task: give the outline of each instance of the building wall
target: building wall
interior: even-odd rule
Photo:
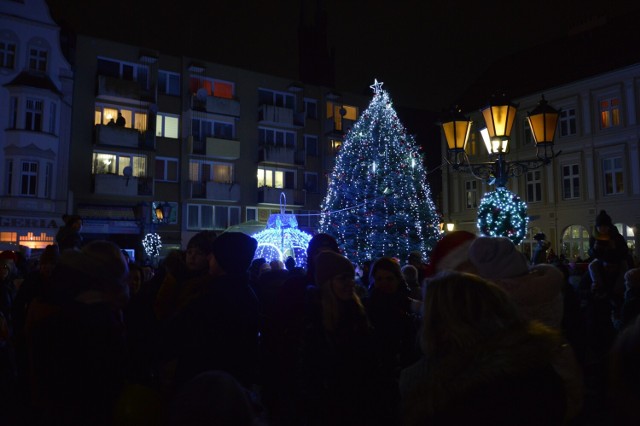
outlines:
[[[74,100],[71,184],[76,211],[85,215],[85,233],[92,238],[108,237],[123,245],[132,245],[144,232],[158,232],[169,247],[185,247],[190,237],[205,227],[190,226],[190,211],[212,207],[238,207],[240,214],[237,220],[225,225],[236,225],[253,218],[246,215],[256,213],[259,221],[265,224],[269,213],[280,210],[278,190],[267,191],[275,194],[275,199],[262,199],[257,178],[258,167],[295,172],[294,191],[288,196],[286,209],[300,215],[299,223],[309,219],[305,214],[318,211],[326,188],[326,175],[331,169],[333,152],[330,148],[330,139],[343,139],[344,133],[334,131],[331,119],[327,118],[326,101],[364,108],[368,98],[331,92],[330,88],[308,85],[282,78],[214,63],[198,58],[173,56],[135,46],[79,35],[76,45],[75,65],[76,73]],[[117,152],[123,155],[146,157],[146,174],[151,180],[151,191],[142,191],[123,186],[124,173],[117,169],[109,176],[99,176],[92,171],[93,152]],[[147,133],[137,146],[134,138],[129,138],[132,129],[125,129],[122,139],[108,138],[104,134],[122,131],[109,126],[94,124],[96,105],[136,110],[148,114]],[[304,135],[315,135],[318,139],[318,156],[284,154],[276,150],[261,156],[260,127],[296,133],[295,151],[304,150]],[[211,184],[201,185],[190,182],[190,163],[195,161],[228,163],[234,166],[233,184],[226,188]],[[148,89],[138,90],[122,78],[106,79],[103,71],[98,70],[98,58],[117,61],[134,67],[148,67]],[[192,129],[193,118],[233,123],[236,134],[197,142]],[[190,86],[191,77],[231,83],[235,89],[232,97],[197,95]],[[151,117],[162,112],[180,117],[178,139],[156,136],[150,124],[156,121]],[[265,119],[260,120],[263,108],[259,95],[260,88],[295,98],[295,108],[269,109]],[[159,182],[156,158],[176,158],[179,163],[179,178],[177,182]],[[180,93],[175,95],[165,94],[159,84],[159,71],[180,75]],[[152,207],[167,202],[173,207],[169,223],[157,223]],[[315,99],[317,108],[317,118],[305,118],[303,123],[299,122],[304,114],[304,99]],[[304,180],[305,172],[317,173],[319,186],[313,191],[305,191]],[[115,185],[121,185],[121,191],[101,182],[105,179],[113,180]],[[352,121],[345,120],[344,131]],[[212,226],[223,231],[227,226]]]
[[[640,168],[638,110],[640,71],[640,63],[561,86],[545,89],[543,95],[550,105],[567,113],[575,111],[575,134],[562,135],[559,127],[555,139],[555,152],[559,154],[552,163],[541,168],[542,199],[538,202],[528,202],[529,226],[545,233],[556,253],[563,252],[563,233],[571,226],[581,225],[591,236],[597,213],[601,210],[606,210],[616,224],[623,224],[635,233],[635,257],[639,255],[638,233],[640,229]],[[476,208],[466,208],[465,197],[465,181],[474,181],[473,176],[455,172],[449,168],[443,172],[443,207],[445,220],[455,222],[456,228],[476,232]],[[513,100],[520,105],[512,134],[510,153],[506,157],[508,161],[534,159],[536,151],[533,143],[527,143],[528,130],[525,125],[527,111],[533,110],[540,98],[541,92]],[[606,194],[603,162],[615,158],[620,160],[620,171],[622,175],[622,188],[615,194]],[[580,193],[574,197],[567,198],[563,192],[563,170],[570,165],[579,165]],[[619,99],[619,124],[606,128],[601,127],[601,101]],[[480,143],[476,147],[477,154],[469,157],[472,162],[488,161],[478,133],[479,128],[484,126],[482,117],[477,113],[472,115],[473,124],[472,135]],[[527,200],[527,182],[526,175],[510,178],[507,188]],[[493,190],[492,186],[477,180],[478,202],[485,192]],[[526,251],[530,240],[523,243],[522,249]],[[575,251],[567,252],[564,248],[565,254],[573,256]]]
[[[26,0],[21,2],[2,0],[0,4],[0,39],[6,47],[13,46],[3,52],[6,61],[8,52],[14,51],[13,60],[0,64],[0,109],[3,121],[0,132],[0,242],[19,244],[34,249],[40,249],[53,242],[57,229],[62,223],[61,216],[71,210],[68,185],[70,129],[68,124],[71,113],[73,83],[71,66],[63,55],[59,40],[60,29],[52,19],[44,0]],[[31,49],[37,49],[42,55],[41,67],[29,65]],[[40,111],[28,116],[27,105],[35,111]],[[26,177],[24,166],[29,169],[30,177]],[[32,178],[33,185],[26,184]]]

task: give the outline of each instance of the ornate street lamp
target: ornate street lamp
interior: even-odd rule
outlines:
[[[441,125],[447,142],[448,160],[454,170],[469,173],[475,177],[500,187],[505,187],[509,177],[518,176],[531,169],[538,168],[549,163],[556,155],[553,150],[553,141],[560,112],[547,104],[543,96],[538,106],[532,111],[528,113],[528,119],[537,149],[536,159],[520,161],[506,161],[505,156],[509,151],[509,145],[511,133],[515,119],[518,105],[502,99],[494,99],[481,111],[487,127],[480,130],[486,147],[492,161],[480,163],[471,163],[466,154],[465,150],[471,127],[472,121],[458,111],[454,111]]]
[[[165,224],[169,223],[170,217],[172,211],[172,207],[170,203],[166,202],[162,202],[160,203],[155,203],[155,207],[154,209],[156,218],[159,223]]]

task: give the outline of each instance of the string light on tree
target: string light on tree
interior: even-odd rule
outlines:
[[[420,251],[425,258],[442,235],[439,226],[440,220],[431,196],[421,155],[413,137],[409,135],[399,119],[388,94],[376,79],[371,87],[374,92],[373,99],[348,133],[337,156],[326,196],[323,202],[319,230],[335,237],[344,253],[352,262],[360,263],[383,256],[390,256],[405,260],[411,251]]]
[[[515,245],[519,244],[526,234],[528,222],[527,209],[527,204],[523,201],[515,194],[502,187],[498,187],[495,191],[486,193],[479,204],[478,213],[477,226],[479,231],[482,235],[494,237],[498,236],[510,238]]]
[[[151,259],[155,259],[159,256],[161,247],[162,247],[160,235],[156,233],[149,233],[144,236],[142,243],[145,252]]]

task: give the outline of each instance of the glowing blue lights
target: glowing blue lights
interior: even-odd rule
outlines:
[[[285,261],[290,256],[294,258],[298,267],[306,267],[307,261],[306,250],[312,236],[298,229],[298,224],[294,214],[280,214],[272,214],[269,219],[265,230],[253,235],[258,242],[258,246],[254,258],[263,258],[269,261],[276,260]]]

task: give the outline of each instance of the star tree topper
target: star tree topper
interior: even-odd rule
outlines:
[[[374,79],[374,84],[373,84],[368,87],[372,88],[375,94],[378,94],[382,89],[383,82],[378,82],[377,79]]]

